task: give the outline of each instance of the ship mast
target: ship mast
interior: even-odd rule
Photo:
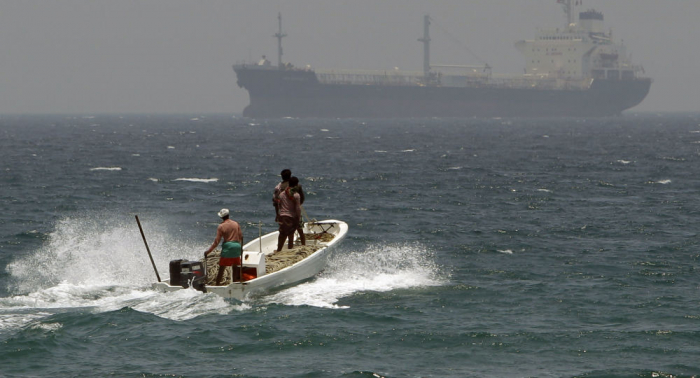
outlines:
[[[427,81],[429,76],[430,66],[430,42],[431,40],[429,35],[429,31],[430,19],[429,15],[424,15],[424,33],[423,38],[417,39],[424,44],[423,67],[424,75]]]
[[[577,5],[581,2],[578,0],[574,3],[574,0],[558,0],[558,3],[562,4],[562,5],[567,16],[567,27],[571,26],[572,24],[576,23],[575,5]]]
[[[282,12],[278,13],[278,32],[274,36],[278,41],[278,68],[282,70],[282,57],[283,53],[282,44],[282,38],[286,37],[288,35],[282,32],[282,20],[281,13]]]

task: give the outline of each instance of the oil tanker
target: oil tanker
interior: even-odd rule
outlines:
[[[490,66],[430,65],[430,16],[424,16],[423,36],[418,40],[423,43],[423,72],[392,70],[372,71],[318,70],[296,67],[282,61],[282,18],[278,14],[279,30],[275,35],[278,41],[278,61],[276,66],[264,57],[259,62],[235,64],[233,68],[237,76],[237,84],[248,91],[250,100],[242,116],[255,118],[306,117],[333,118],[446,117],[592,117],[614,116],[641,103],[650,90],[652,79],[643,76],[643,67],[632,63],[624,45],[613,42],[612,31],[605,31],[603,14],[593,9],[579,12],[580,0],[557,0],[566,13],[567,23],[563,28],[538,31],[534,39],[518,41],[515,46],[525,57],[525,73],[518,75],[500,75],[492,73]]]

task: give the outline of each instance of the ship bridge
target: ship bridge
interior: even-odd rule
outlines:
[[[562,28],[538,31],[534,40],[524,40],[516,43],[516,48],[525,56],[526,62],[525,74],[533,76],[576,80],[587,79],[632,80],[636,78],[636,73],[642,70],[640,66],[636,66],[631,63],[624,45],[613,42],[612,31],[605,31],[603,14],[592,9],[578,13],[578,17],[574,17],[575,5],[570,2],[564,4],[568,17],[569,24]]]

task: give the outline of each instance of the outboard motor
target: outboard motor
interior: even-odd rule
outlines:
[[[187,288],[191,285],[195,290],[206,291],[205,287],[206,277],[206,267],[201,261],[187,261],[180,264],[181,271],[180,272],[180,284],[183,288]]]
[[[179,286],[181,285],[180,281],[181,263],[185,261],[186,260],[180,259],[176,260],[171,260],[169,264],[169,268],[170,276],[169,284],[172,286]]]
[[[206,285],[206,266],[201,261],[188,261],[180,259],[170,261],[170,286],[182,286],[183,288],[187,288],[191,286],[196,290],[206,292],[205,283]]]

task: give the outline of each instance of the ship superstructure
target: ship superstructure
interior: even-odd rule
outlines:
[[[567,15],[567,24],[562,28],[538,31],[534,40],[517,41],[516,48],[526,57],[525,73],[520,75],[498,75],[491,72],[490,66],[434,65],[430,63],[430,16],[424,16],[422,43],[424,52],[423,71],[412,72],[397,70],[368,71],[346,70],[313,70],[309,68],[296,68],[282,61],[282,23],[279,14],[278,49],[278,66],[273,66],[266,58],[255,64],[234,64],[239,86],[248,89],[251,104],[244,110],[244,116],[257,117],[436,117],[493,116],[603,116],[616,115],[640,103],[649,91],[652,80],[638,76],[642,68],[631,63],[624,45],[613,43],[612,31],[604,31],[603,14],[592,9],[577,13],[578,0],[558,0]]]
[[[630,80],[635,78],[638,72],[643,71],[641,66],[633,65],[630,60],[624,45],[613,43],[612,31],[606,31],[604,25],[604,15],[600,12],[591,9],[580,13],[577,22],[575,16],[576,3],[572,0],[562,1],[569,22],[564,28],[538,31],[535,39],[517,42],[516,46],[526,59],[526,67],[525,74],[538,77],[551,77],[569,80],[601,79],[622,80]]]

